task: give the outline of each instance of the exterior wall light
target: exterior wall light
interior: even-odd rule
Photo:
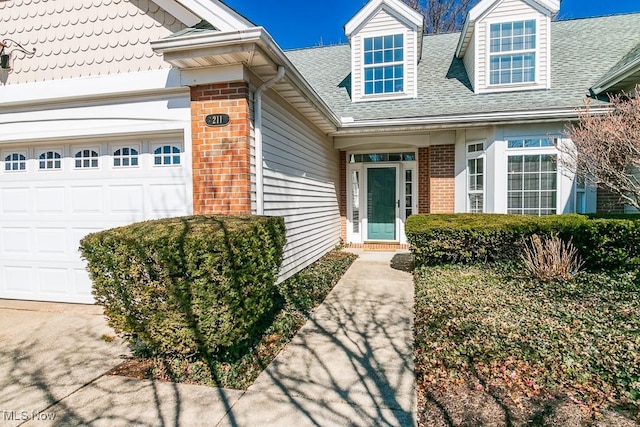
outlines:
[[[5,39],[0,42],[0,69],[8,71],[12,70],[11,69],[11,54],[16,51],[24,54],[24,57],[30,58],[34,56],[36,52],[35,48],[31,51],[29,51],[20,44],[10,39]]]

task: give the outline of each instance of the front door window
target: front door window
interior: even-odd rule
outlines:
[[[367,168],[367,205],[368,223],[367,236],[369,240],[396,240],[396,208],[397,204],[396,183],[396,167],[377,167],[375,168]]]

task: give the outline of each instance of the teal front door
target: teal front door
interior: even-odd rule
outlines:
[[[367,236],[368,240],[388,240],[393,241],[397,239],[396,234],[396,205],[397,201],[396,192],[396,167],[372,167],[367,169],[367,205],[368,223]]]

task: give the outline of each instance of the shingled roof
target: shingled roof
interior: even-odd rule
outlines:
[[[454,116],[458,115],[526,111],[566,110],[582,107],[592,85],[604,76],[635,49],[640,41],[640,13],[627,14],[552,22],[551,30],[552,78],[551,89],[500,93],[474,94],[462,61],[454,56],[460,33],[424,36],[422,58],[418,68],[418,98],[376,101],[352,103],[350,96],[351,53],[349,44],[286,51],[286,55],[320,96],[339,117],[352,117],[356,121],[406,118]],[[595,100],[595,104],[604,104],[604,100]]]

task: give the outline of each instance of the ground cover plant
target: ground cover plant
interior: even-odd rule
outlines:
[[[422,266],[415,273],[416,295],[415,353],[418,390],[420,398],[419,417],[420,425],[638,425],[640,404],[640,278],[637,271],[619,272],[581,273],[572,281],[541,281],[523,276],[522,271],[486,265],[458,265]]]
[[[252,335],[244,351],[240,354],[209,360],[199,357],[186,358],[182,357],[156,356],[146,353],[144,348],[134,349],[134,357],[127,360],[113,370],[110,374],[145,378],[239,389],[245,389],[252,384],[263,369],[275,358],[278,353],[293,337],[306,321],[311,312],[321,303],[357,256],[350,253],[334,250],[315,263],[278,285],[272,310]]]
[[[420,425],[637,425],[640,421],[640,276],[638,264],[640,222],[637,217],[602,218],[571,215],[542,218],[501,215],[420,215],[408,220],[407,233],[419,266],[415,273],[416,295],[415,351]]]

